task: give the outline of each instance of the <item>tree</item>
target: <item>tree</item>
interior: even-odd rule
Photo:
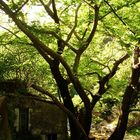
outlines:
[[[14,1],[12,0],[6,1],[0,0],[0,9],[5,12],[5,14],[9,16],[8,20],[15,24],[12,28],[12,32],[10,27],[6,28],[12,36],[12,41],[18,40],[18,42],[25,43],[28,47],[26,48],[34,47],[43,58],[49,66],[52,75],[59,90],[64,106],[59,102],[48,92],[33,84],[33,88],[50,96],[54,101],[58,105],[68,114],[70,124],[71,140],[87,140],[90,130],[92,118],[92,111],[98,101],[101,99],[102,95],[106,93],[110,87],[109,82],[117,72],[119,66],[131,55],[127,52],[131,51],[131,46],[137,41],[139,34],[132,29],[138,27],[138,22],[129,25],[125,24],[130,20],[128,16],[129,10],[131,10],[139,7],[139,0],[128,1],[121,1],[117,2],[113,0],[110,2],[103,0],[105,1],[67,1],[51,0],[46,3],[46,2],[42,0],[37,1],[21,0]],[[124,113],[120,119],[121,124],[126,111],[128,118],[130,105],[134,103],[134,99],[138,97],[136,95],[132,101],[126,104],[127,96],[133,94],[128,89],[133,83],[133,75],[132,78],[132,82],[127,87],[123,98],[122,107],[122,112]],[[72,99],[73,96],[71,88],[80,99],[83,105],[80,109],[75,106]],[[109,139],[115,139],[120,133],[122,126],[118,124],[118,126]],[[31,13],[33,8],[38,8],[39,12],[38,11],[39,16],[31,20]],[[137,75],[139,79],[139,69],[134,70],[132,68],[132,75],[138,74]],[[93,83],[99,86],[97,90],[92,90]],[[126,127],[125,127],[122,136],[118,139],[123,139],[125,133]],[[104,53],[104,50],[109,53],[104,56],[100,56]],[[115,43],[119,44],[117,47],[113,48]],[[92,84],[89,80],[94,79]],[[118,55],[115,53],[120,49]],[[124,119],[127,125],[127,118]],[[111,2],[114,4],[112,7],[110,4]],[[115,52],[110,53],[111,49]],[[123,109],[126,105],[127,110]],[[138,79],[137,79],[135,84],[137,85]],[[124,9],[129,6],[131,8]],[[122,15],[124,11],[126,15]],[[137,16],[134,20],[138,20]],[[139,68],[139,61],[137,63]],[[126,19],[126,22],[123,20]]]

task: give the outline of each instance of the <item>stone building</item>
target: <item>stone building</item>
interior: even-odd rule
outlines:
[[[33,97],[27,96],[23,96],[19,95],[21,96],[0,96],[0,140],[67,140],[67,118],[65,113],[54,104],[50,101],[41,101]]]

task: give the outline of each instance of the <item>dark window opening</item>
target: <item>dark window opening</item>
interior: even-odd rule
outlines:
[[[46,140],[57,140],[57,134],[49,134],[45,137],[47,137]]]
[[[28,128],[29,118],[29,109],[27,108],[19,108],[19,131],[24,133],[28,132]]]
[[[2,115],[0,113],[0,126],[1,126],[3,119]]]

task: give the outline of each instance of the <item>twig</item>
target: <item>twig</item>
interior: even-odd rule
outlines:
[[[0,27],[6,30],[12,34],[17,38],[20,39],[20,37],[18,36],[10,30],[5,27],[1,25],[0,26]]]
[[[26,0],[14,13],[16,13],[16,14],[27,4],[29,0]]]
[[[117,9],[113,10],[116,12],[121,9],[125,7],[129,7],[128,6],[128,3],[125,4],[121,6],[117,7]],[[112,10],[111,10],[106,13],[106,14],[99,18],[99,20],[101,20],[111,13],[112,13]],[[139,2],[140,2],[139,0],[135,0],[137,1],[131,1],[133,2],[129,3],[131,6],[131,4],[135,4]]]

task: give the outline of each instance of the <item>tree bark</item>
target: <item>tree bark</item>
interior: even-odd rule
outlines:
[[[83,127],[88,137],[90,131],[92,118],[92,110],[88,112],[86,111],[89,111],[84,109],[86,108],[81,108],[79,112],[79,114],[78,118],[80,123]],[[80,137],[80,140],[85,140],[84,137],[83,133]]]
[[[108,140],[123,140],[127,126],[129,114],[131,107],[136,104],[137,101],[136,101],[138,97],[139,89],[139,84],[140,72],[140,68],[139,57],[140,49],[136,46],[133,53],[133,59],[132,74],[131,75],[129,84],[126,89],[124,95],[122,103],[122,107],[121,108],[122,112],[119,118],[119,120],[116,128],[114,132],[110,137]]]
[[[59,69],[59,62],[56,60],[55,59],[51,65],[50,64],[51,71],[53,75],[55,80],[56,80],[57,85],[60,91],[60,93],[64,103],[64,106],[73,113],[74,116],[76,117],[75,109],[73,104],[72,101],[68,88],[68,84],[67,82],[62,76]],[[80,136],[79,131],[80,131],[76,124],[73,121],[69,116],[70,131],[71,133],[71,140],[75,140],[76,139],[78,140]]]
[[[57,86],[59,87],[60,93],[64,103],[64,106],[73,113],[73,114],[79,121],[85,131],[88,137],[90,130],[91,123],[92,117],[92,111],[90,109],[88,110],[84,108],[85,109],[83,109],[77,114],[72,101],[68,88],[68,84],[66,80],[63,77],[60,72],[59,67],[59,62],[56,60],[55,59],[51,65],[50,64],[51,71],[53,75],[55,80],[56,80]],[[69,119],[70,127],[71,136],[71,140],[85,140],[85,136],[83,135],[81,131],[73,121],[70,117]]]
[[[119,118],[119,120],[117,126],[115,130],[108,140],[123,140],[125,133],[125,132],[127,128],[127,124],[128,120],[129,112],[131,101],[132,96],[133,92],[133,90],[131,86],[128,86],[126,89],[122,104],[122,112]]]

